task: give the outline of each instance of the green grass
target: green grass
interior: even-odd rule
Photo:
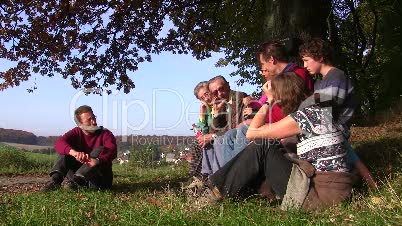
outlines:
[[[28,151],[22,151],[14,147],[8,146],[0,143],[0,174],[11,174],[34,173],[47,173],[52,167],[57,156],[54,154],[50,155],[37,153],[33,153]]]
[[[380,183],[380,190],[376,192],[370,192],[364,184],[356,186],[352,199],[342,204],[325,210],[308,213],[302,211],[284,212],[277,209],[277,204],[271,204],[260,198],[255,197],[239,202],[227,200],[212,206],[198,207],[194,205],[195,199],[188,198],[180,191],[180,182],[184,181],[188,166],[184,164],[176,166],[167,165],[154,168],[142,168],[131,165],[114,165],[115,178],[114,187],[111,191],[95,191],[83,190],[76,192],[71,192],[64,190],[46,193],[14,194],[3,194],[0,198],[0,225],[293,225],[402,225],[402,172],[401,163],[402,137],[397,129],[394,133],[383,132],[371,135],[362,134],[361,138],[354,138],[354,146],[370,168]],[[54,156],[36,156],[26,153],[27,162],[46,162],[53,161]],[[5,147],[0,147],[0,153],[4,151]],[[383,131],[393,131],[386,127]],[[357,130],[357,134],[366,132]]]
[[[134,171],[133,173],[140,181],[134,180],[130,182],[131,186],[124,189],[118,186],[114,190],[101,192],[84,190],[77,192],[70,192],[63,190],[47,193],[40,193],[13,195],[5,195],[0,198],[0,224],[5,225],[400,225],[402,218],[402,203],[399,195],[401,194],[400,177],[392,183],[385,185],[379,193],[371,194],[356,194],[351,202],[323,211],[312,213],[306,213],[301,211],[291,212],[283,212],[276,209],[274,205],[270,205],[264,200],[255,198],[239,202],[227,200],[217,205],[200,208],[193,207],[192,202],[178,191],[177,178],[169,179],[164,178],[170,174],[170,169],[164,168],[164,174],[160,177],[146,179],[144,174],[138,175]],[[127,183],[128,179],[117,171],[116,184]]]

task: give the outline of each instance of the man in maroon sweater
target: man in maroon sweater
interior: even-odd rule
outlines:
[[[289,55],[284,44],[278,41],[269,41],[260,45],[258,52],[258,56],[262,71],[262,76],[266,79],[266,83],[262,87],[264,94],[259,102],[267,101],[266,93],[271,79],[275,76],[282,73],[289,72],[294,72],[304,80],[307,90],[311,92],[314,90],[314,81],[305,68],[301,68],[295,63],[289,62]],[[278,121],[287,116],[282,114],[282,111],[278,105],[274,105],[270,114],[267,114],[266,123],[273,123]],[[251,112],[249,109],[246,114]]]
[[[112,169],[112,161],[117,157],[117,149],[116,140],[113,134],[108,130],[101,127],[97,126],[96,117],[93,113],[92,108],[86,105],[77,108],[74,113],[75,119],[77,126],[59,138],[54,146],[59,155],[50,175],[50,179],[41,190],[48,191],[59,189],[65,177],[68,177],[67,187],[74,189],[80,186],[87,186],[91,188],[99,189],[110,188],[112,185],[113,176]]]

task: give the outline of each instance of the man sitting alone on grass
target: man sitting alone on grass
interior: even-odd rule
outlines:
[[[94,189],[106,189],[111,188],[113,179],[112,162],[117,156],[117,149],[116,140],[113,134],[108,130],[101,127],[97,126],[96,117],[93,113],[92,108],[86,105],[77,108],[74,113],[75,121],[77,126],[59,138],[54,146],[59,155],[53,168],[50,174],[50,179],[42,189],[44,191],[51,191],[60,188],[65,177],[67,177],[66,187],[74,190],[80,186],[88,187]]]

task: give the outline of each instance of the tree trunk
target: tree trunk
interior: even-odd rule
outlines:
[[[312,37],[319,37],[323,38],[327,37],[328,28],[327,19],[330,14],[331,8],[331,0],[326,0],[266,0],[265,3],[265,14],[266,16],[264,21],[262,41],[279,38],[300,38],[306,35]]]

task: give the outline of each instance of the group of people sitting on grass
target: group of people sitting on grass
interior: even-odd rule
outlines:
[[[228,82],[220,75],[206,82],[200,82],[194,89],[195,96],[201,101],[200,110],[200,119],[195,127],[204,134],[197,137],[198,147],[193,148],[193,159],[190,172],[194,180],[186,188],[202,190],[202,196],[214,201],[227,197],[236,199],[259,193],[269,198],[282,200],[281,209],[293,208],[316,209],[337,204],[350,196],[353,184],[357,181],[357,174],[364,178],[370,188],[377,189],[376,184],[367,168],[356,154],[349,142],[349,130],[348,123],[352,116],[356,105],[353,95],[354,90],[351,82],[343,71],[333,66],[333,51],[329,44],[321,39],[311,39],[300,46],[300,56],[304,64],[304,69],[290,62],[285,45],[277,41],[263,43],[258,50],[258,58],[261,64],[262,74],[267,82],[262,86],[263,94],[259,101],[242,92],[231,90]],[[311,75],[323,76],[314,83]]]
[[[229,84],[224,77],[218,76],[197,85],[194,90],[194,94],[200,101],[200,119],[194,128],[200,132],[192,152],[193,156],[190,171],[193,181],[187,186],[187,190],[194,190],[198,196],[212,201],[216,201],[226,197],[237,199],[256,194],[260,194],[270,199],[280,199],[282,209],[294,208],[315,209],[334,205],[348,198],[359,174],[364,179],[370,188],[377,189],[376,184],[367,168],[356,154],[349,142],[349,130],[348,123],[352,116],[356,105],[353,95],[354,90],[350,80],[343,71],[333,66],[332,49],[328,43],[320,39],[311,39],[300,46],[300,56],[304,64],[304,68],[290,62],[285,45],[277,40],[261,44],[257,54],[266,83],[262,86],[263,96],[258,100],[242,92],[231,90]],[[89,106],[84,105],[74,110],[75,120],[78,126],[60,137],[54,146],[59,156],[47,182],[42,190],[47,191],[59,189],[65,178],[69,178],[64,185],[75,190],[79,185],[97,189],[111,189],[113,179],[112,162],[117,154],[116,139],[110,131],[97,125],[95,115]],[[318,75],[323,77],[314,82],[311,75]]]

